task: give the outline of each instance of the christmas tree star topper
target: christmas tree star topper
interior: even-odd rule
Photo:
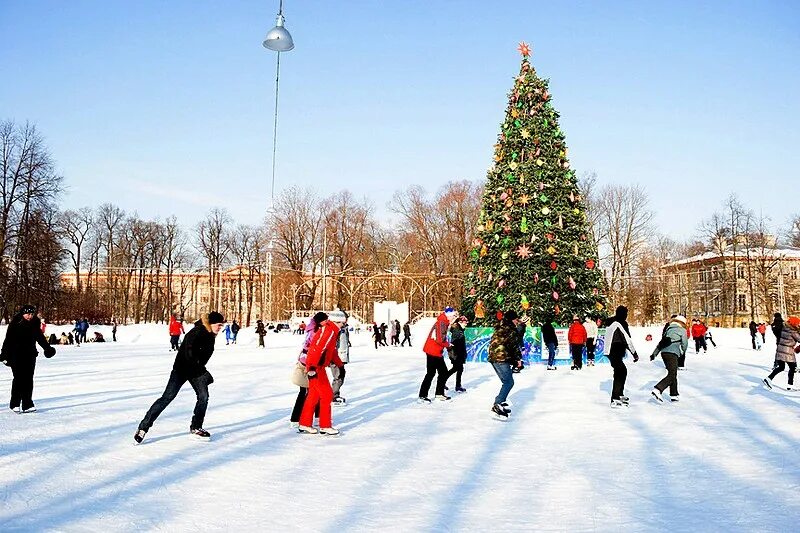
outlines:
[[[528,44],[524,42],[520,42],[518,49],[522,56],[527,57],[531,54],[531,50]]]

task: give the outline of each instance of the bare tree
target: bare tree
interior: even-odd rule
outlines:
[[[85,245],[94,221],[92,208],[84,207],[78,210],[70,210],[64,211],[58,221],[58,225],[62,238],[66,241],[67,245],[65,249],[71,258],[73,268],[76,275],[76,290],[79,295],[82,291],[82,287],[81,270],[83,266],[83,261],[84,245]]]
[[[209,283],[209,306],[214,309],[220,309],[222,304],[222,283],[221,272],[227,261],[230,250],[230,239],[228,235],[232,220],[225,209],[213,208],[198,226],[196,231],[198,251],[205,260]]]

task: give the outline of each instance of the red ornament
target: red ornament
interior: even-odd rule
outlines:
[[[476,294],[476,291],[474,287],[470,289],[470,295],[473,296]]]
[[[586,267],[589,269],[594,269],[595,267],[595,261],[592,259],[590,259],[586,261]]]
[[[553,260],[550,264],[550,268],[553,270],[556,270],[557,268],[557,263],[554,261]]]
[[[553,290],[552,296],[554,300],[558,300],[559,299],[559,295],[558,292],[554,291]]]
[[[497,311],[496,316],[497,320],[502,320],[503,316],[503,312],[501,311]]]

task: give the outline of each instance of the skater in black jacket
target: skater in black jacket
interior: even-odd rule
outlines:
[[[214,311],[195,323],[194,328],[187,333],[179,349],[164,393],[149,409],[140,424],[134,438],[137,444],[142,442],[147,432],[161,413],[174,399],[183,385],[188,381],[195,391],[197,398],[189,433],[194,437],[203,440],[210,440],[211,434],[202,428],[209,398],[208,386],[213,383],[213,377],[205,367],[214,351],[216,337],[226,320],[220,313]]]
[[[453,365],[447,374],[447,379],[454,374],[456,375],[456,392],[467,392],[462,386],[462,376],[467,355],[464,329],[467,325],[468,321],[467,317],[462,315],[450,326],[451,346],[447,348],[450,360]]]
[[[628,310],[626,306],[618,306],[615,315],[606,319],[606,326],[605,341],[610,347],[608,358],[614,371],[613,376],[613,384],[611,398],[611,408],[617,408],[629,404],[629,398],[624,395],[624,387],[627,375],[627,368],[622,360],[627,351],[632,354],[634,362],[638,362],[639,358],[630,336],[627,320]]]
[[[33,382],[37,354],[36,343],[41,346],[46,358],[52,358],[57,350],[48,344],[42,331],[40,319],[36,315],[36,308],[31,305],[24,305],[12,319],[9,324],[0,354],[0,361],[7,366],[11,367],[13,375],[9,408],[17,413],[27,413],[36,411],[32,398]]]

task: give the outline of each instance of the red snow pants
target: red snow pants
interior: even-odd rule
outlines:
[[[319,402],[319,428],[328,428],[332,427],[331,405],[333,397],[333,392],[325,368],[317,371],[317,377],[309,380],[309,391],[305,401],[299,422],[303,426],[312,426],[313,422],[314,412]]]

